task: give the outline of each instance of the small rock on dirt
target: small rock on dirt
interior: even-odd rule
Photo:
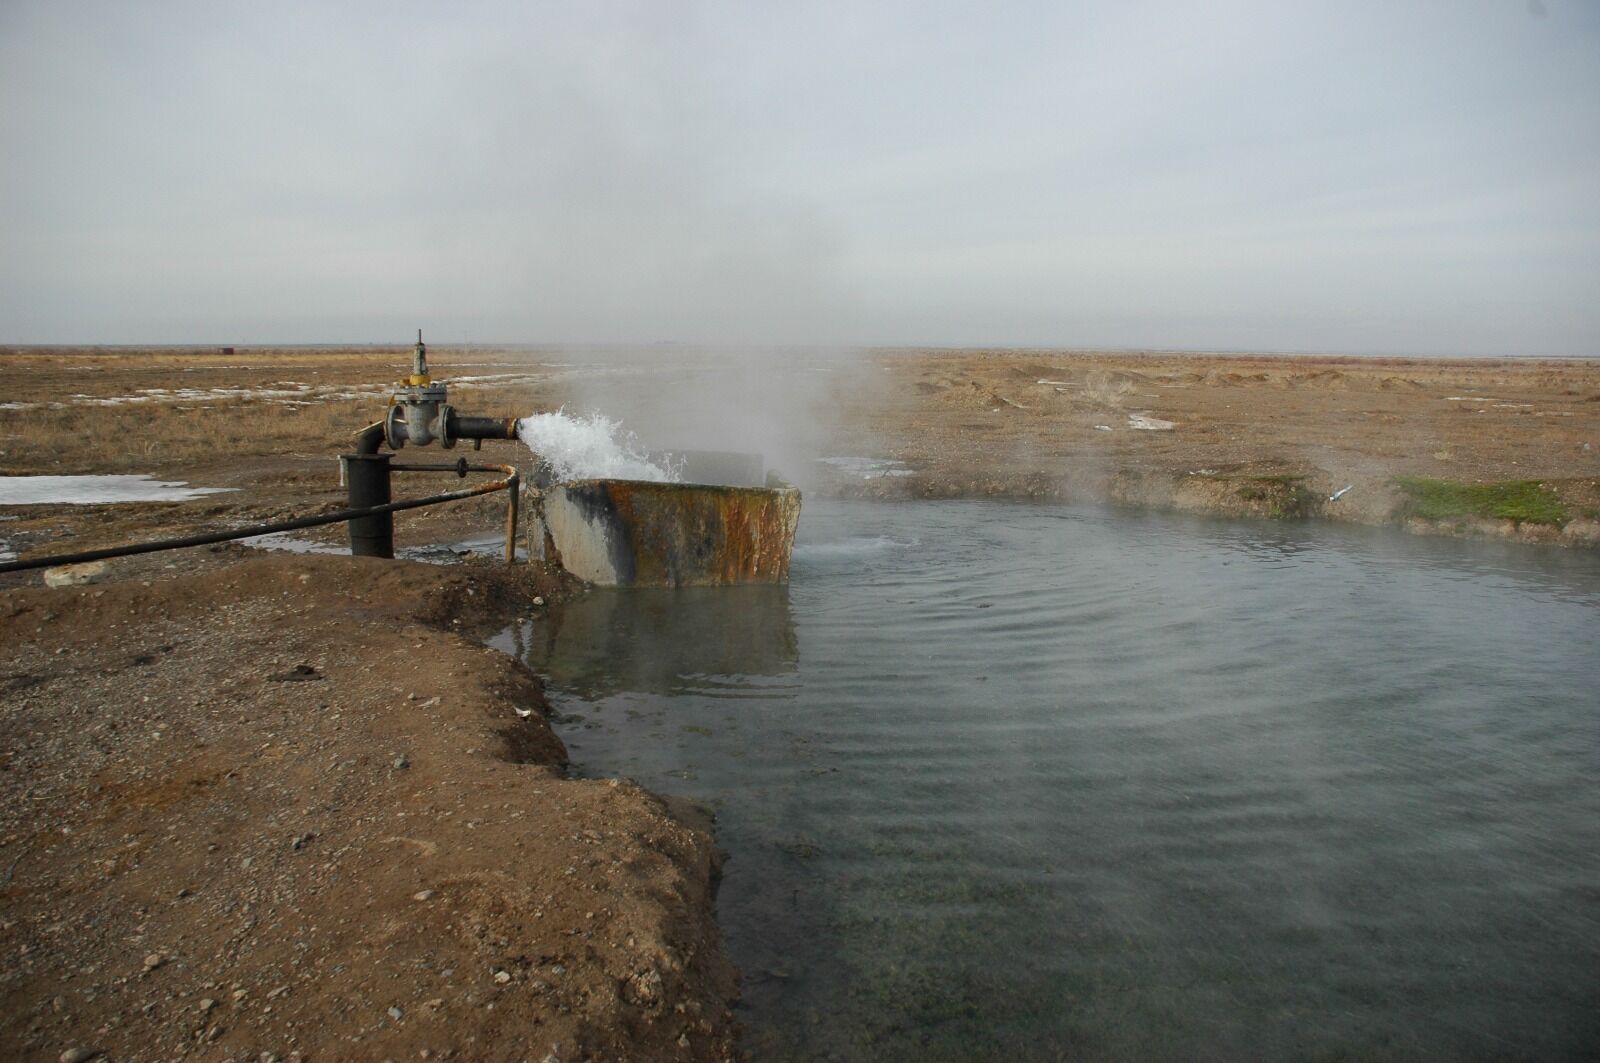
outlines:
[[[110,577],[110,564],[104,560],[57,566],[44,570],[44,581],[47,586],[54,588],[71,587],[101,582]]]

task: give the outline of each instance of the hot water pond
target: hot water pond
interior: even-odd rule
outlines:
[[[700,798],[718,810],[718,842],[729,854],[718,913],[744,980],[745,1041],[758,1060],[1581,1058],[1600,1048],[1600,564],[1593,553],[1415,538],[1389,531],[971,502],[860,504],[807,501],[789,588],[597,592],[493,640],[543,673],[576,771]]]

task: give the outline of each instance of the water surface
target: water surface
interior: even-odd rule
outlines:
[[[1248,523],[972,502],[880,505],[807,501],[789,589],[595,593],[550,619],[508,630],[497,641],[546,673],[562,736],[580,773],[623,776],[712,803],[728,860],[718,914],[744,978],[743,1022],[758,1060],[1584,1058],[1600,1047],[1600,895],[1600,563],[1592,554],[1411,538],[1388,531]]]

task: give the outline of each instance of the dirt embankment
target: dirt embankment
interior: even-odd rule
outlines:
[[[733,1057],[735,973],[723,954],[711,909],[717,863],[707,827],[627,782],[568,780],[536,679],[519,664],[459,634],[491,614],[534,608],[525,575],[495,566],[432,566],[339,557],[264,558],[173,580],[7,591],[0,604],[0,951],[0,1057],[53,1061],[69,1049],[101,1050],[111,1059],[725,1059]]]
[[[838,445],[844,453],[881,455],[900,462],[890,475],[834,477],[827,490],[867,497],[994,497],[1097,502],[1275,519],[1320,518],[1371,524],[1395,523],[1423,533],[1481,535],[1585,546],[1600,546],[1600,362],[1395,359],[1097,352],[909,351],[881,354],[874,384],[841,398]]]

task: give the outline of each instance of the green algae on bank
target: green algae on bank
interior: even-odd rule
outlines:
[[[1571,517],[1560,496],[1535,480],[1474,484],[1404,475],[1394,481],[1404,495],[1401,510],[1403,516],[1435,520],[1447,520],[1466,517],[1479,517],[1525,523],[1564,526]]]

